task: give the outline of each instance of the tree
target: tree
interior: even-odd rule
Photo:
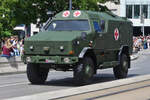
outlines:
[[[69,0],[0,0],[0,41],[1,39],[1,38],[6,36],[10,36],[13,30],[13,29],[16,25],[23,24],[29,25],[30,23],[39,24],[45,22],[49,17],[47,14],[48,11],[53,11],[54,13],[55,14],[59,12],[64,10],[68,10],[69,8]],[[98,11],[102,10],[103,11],[108,10],[107,7],[98,5],[98,1],[100,3],[104,3],[107,1],[115,1],[113,0],[72,0],[73,6],[72,8],[74,9],[83,10],[87,10]],[[37,18],[41,20],[38,22]],[[99,7],[103,8],[101,9],[99,9]]]
[[[68,10],[69,8],[69,0],[18,0],[18,1],[14,7],[13,9],[14,11],[14,15],[15,15],[14,17],[17,22],[17,24],[25,23],[23,24],[37,23],[37,19],[40,19],[40,22],[38,23],[42,23],[45,22],[48,18],[49,16],[47,14],[48,11],[53,11],[54,13],[55,14],[59,12],[64,10]],[[72,0],[73,5],[73,9],[84,10],[100,11],[99,7],[98,2],[103,3],[105,3],[107,1],[112,1],[110,0]],[[108,10],[105,6],[100,10]]]
[[[47,14],[48,11],[53,11],[54,13],[55,14],[59,12],[64,10],[68,10],[69,8],[69,0],[0,0],[0,36],[3,36],[5,32],[6,33],[10,32],[11,33],[13,29],[16,25],[23,24],[30,25],[28,24],[33,23],[37,24],[37,22],[39,23],[41,23],[45,22],[48,18],[49,17]],[[108,9],[105,7],[100,7],[103,9],[99,9],[98,2],[103,3],[104,3],[107,1],[113,1],[111,0],[72,0],[73,2],[73,9],[83,10],[87,10],[98,11],[102,10],[104,11]],[[39,22],[36,20],[39,19],[41,20]]]
[[[16,0],[0,0],[0,38],[6,36],[10,36],[11,34],[11,30],[12,32],[14,25],[15,27],[15,22],[12,18],[13,13],[12,12],[11,8],[13,5],[15,1]]]

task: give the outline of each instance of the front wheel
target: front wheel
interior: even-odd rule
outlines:
[[[89,83],[94,74],[94,65],[93,61],[90,57],[86,57],[81,60],[83,61],[80,61],[78,65],[75,67],[74,71],[74,75],[75,83],[78,85],[84,85]]]
[[[49,69],[45,68],[42,68],[38,65],[40,64],[27,64],[27,76],[29,81],[33,84],[43,84],[46,80],[48,75]]]
[[[113,70],[115,78],[119,79],[124,78],[126,78],[128,73],[129,64],[130,62],[128,61],[130,61],[128,57],[126,56],[128,55],[123,54],[121,55],[120,64],[119,65],[113,68]]]

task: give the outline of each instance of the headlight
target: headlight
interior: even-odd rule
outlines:
[[[73,43],[75,46],[80,44],[80,41],[74,41]]]
[[[30,50],[33,50],[35,48],[32,46],[30,46]]]
[[[70,61],[70,59],[68,58],[64,58],[64,62],[67,63],[71,62]]]
[[[31,62],[31,57],[26,57],[26,62]]]
[[[64,46],[60,46],[60,50],[63,51],[64,50]]]

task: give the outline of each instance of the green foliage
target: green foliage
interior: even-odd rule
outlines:
[[[68,10],[69,6],[69,0],[0,0],[0,37],[10,35],[10,34],[15,26],[21,24],[25,24],[27,25],[31,23],[38,23],[37,22],[37,20],[38,19],[40,19],[40,22],[38,22],[39,23],[41,23],[45,22],[48,18],[49,17],[47,14],[48,11],[53,11],[54,13],[55,14],[63,10]],[[83,10],[87,10],[98,11],[100,10],[98,5],[97,2],[104,3],[107,1],[112,1],[110,0],[72,0],[73,9]],[[104,7],[103,6],[101,10],[105,11],[108,8]]]
[[[17,4],[17,7],[15,16],[16,15],[18,16],[15,17],[19,17],[17,19],[21,18],[20,22],[25,21],[23,20],[27,20],[23,23],[27,24],[32,23],[30,22],[36,23],[38,18],[40,19],[40,23],[41,23],[45,22],[48,18],[49,17],[46,13],[49,11],[53,11],[54,13],[55,14],[59,12],[64,10],[68,10],[69,8],[69,0],[19,0],[19,4]],[[83,10],[87,10],[98,11],[100,10],[98,4],[97,4],[98,2],[103,3],[104,3],[109,0],[72,0],[73,6],[72,8],[74,9]],[[105,8],[104,6],[102,10],[107,10],[106,6]],[[19,15],[17,15],[17,12],[18,14],[21,14]],[[18,13],[19,11],[20,13]]]
[[[14,25],[15,27],[15,22],[12,18],[12,16],[13,10],[11,9],[13,6],[14,2],[16,2],[16,0],[0,0],[0,40],[1,38],[2,37],[6,37],[11,35],[11,30],[13,30]]]

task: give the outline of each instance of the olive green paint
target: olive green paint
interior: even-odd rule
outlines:
[[[55,62],[55,64],[57,68],[57,64],[61,64],[68,65],[68,64],[63,62],[62,61],[63,58],[67,57],[71,59],[71,63],[70,61],[69,65],[72,64],[72,65],[78,62],[79,60],[79,55],[84,48],[89,46],[90,41],[92,41],[93,42],[91,47],[90,47],[96,57],[97,66],[99,66],[103,65],[103,67],[97,67],[100,68],[106,68],[117,65],[118,63],[118,54],[122,46],[128,46],[129,48],[129,56],[132,52],[132,23],[128,20],[126,18],[122,18],[113,14],[109,12],[101,12],[85,11],[81,11],[81,15],[78,17],[74,17],[73,14],[76,10],[72,10],[71,12],[70,10],[70,16],[66,17],[62,16],[64,11],[57,14],[52,20],[88,20],[90,27],[91,28],[87,31],[83,31],[87,33],[86,39],[82,40],[81,35],[82,31],[47,31],[38,33],[38,34],[26,39],[25,42],[25,47],[24,45],[25,53],[23,57],[22,57],[24,62],[26,62],[26,56],[27,57],[31,57],[31,62],[27,62],[28,63],[45,63],[44,61],[40,61],[40,59],[44,59],[44,60],[48,59],[56,61]],[[95,32],[93,22],[94,21],[98,22],[100,25],[100,21],[103,21],[101,20],[105,21],[105,30],[102,32]],[[114,39],[114,30],[117,28],[119,31],[119,39],[117,40]],[[49,50],[49,51],[45,52],[43,48],[48,46]],[[64,47],[64,51],[60,51],[60,46]],[[70,55],[69,52],[74,50],[74,54]],[[34,50],[30,50],[30,46],[34,46]],[[78,41],[80,43],[78,44],[73,44]]]

